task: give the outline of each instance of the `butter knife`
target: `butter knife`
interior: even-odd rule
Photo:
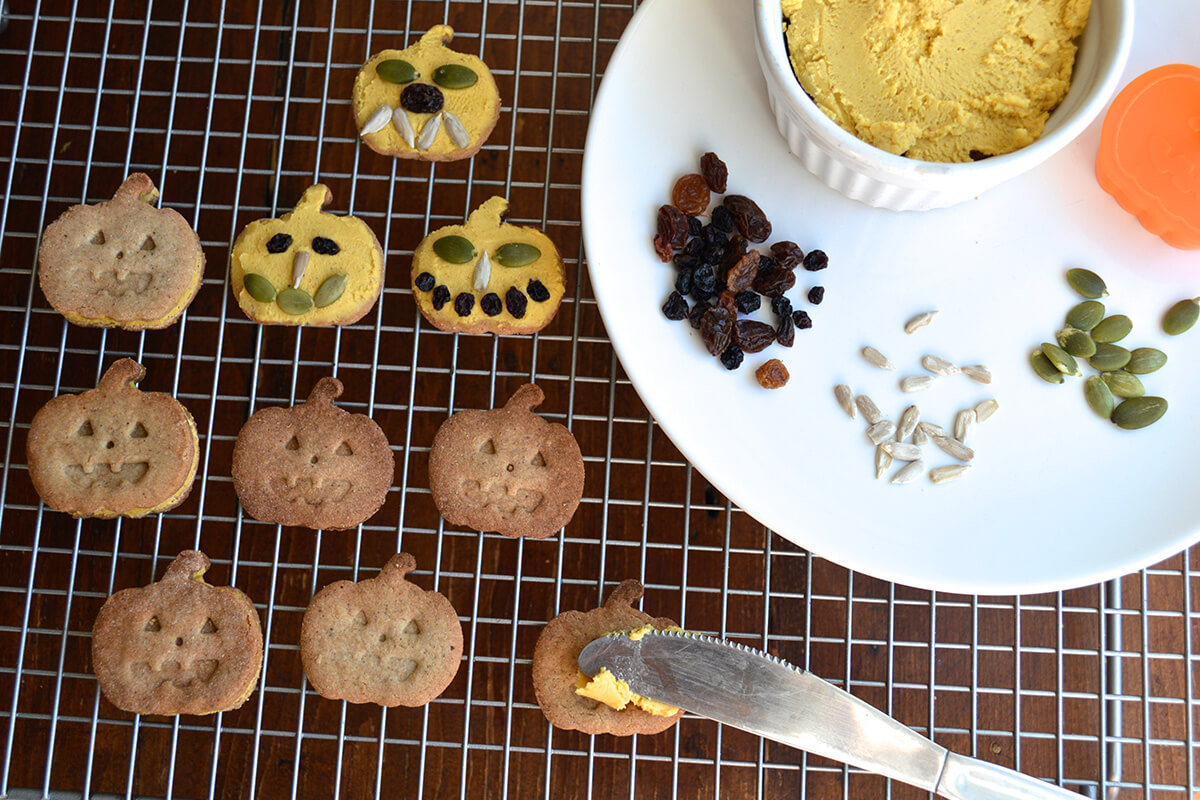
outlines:
[[[950,752],[863,701],[808,672],[758,650],[704,635],[671,631],[653,631],[634,639],[623,633],[608,635],[586,644],[578,658],[579,669],[591,677],[605,667],[635,693],[808,752],[852,765],[954,800],[1079,800],[1080,795],[998,765]]]

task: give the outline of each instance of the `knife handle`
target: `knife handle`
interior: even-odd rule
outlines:
[[[1059,800],[1080,800],[1081,795],[1007,768],[977,759],[949,753],[935,792],[952,800]]]

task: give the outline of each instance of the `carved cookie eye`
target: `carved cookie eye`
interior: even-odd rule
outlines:
[[[286,252],[290,247],[293,240],[291,235],[284,233],[275,234],[267,243],[266,248],[269,253],[276,254]]]

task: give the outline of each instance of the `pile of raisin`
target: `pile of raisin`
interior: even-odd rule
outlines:
[[[804,310],[794,310],[786,293],[796,285],[796,267],[815,272],[828,267],[828,256],[821,250],[804,251],[792,241],[776,241],[764,253],[753,246],[768,241],[773,227],[761,208],[750,197],[727,192],[728,168],[714,153],[705,153],[701,160],[701,172],[681,176],[672,189],[671,204],[660,207],[652,246],[662,261],[672,263],[676,270],[673,286],[661,310],[671,320],[686,320],[699,332],[705,349],[728,370],[740,368],[746,354],[758,353],[775,343],[791,348],[796,331],[812,328],[812,320]],[[738,317],[754,313],[761,308],[765,297],[773,313],[774,324]],[[823,300],[824,287],[814,286],[806,294],[814,306]],[[780,375],[773,370],[771,383],[778,382]]]

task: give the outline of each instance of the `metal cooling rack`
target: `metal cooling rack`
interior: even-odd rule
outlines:
[[[0,796],[169,797],[916,797],[922,793],[691,717],[655,738],[590,737],[549,728],[532,695],[529,658],[540,627],[559,610],[592,608],[624,577],[645,582],[647,611],[777,653],[852,691],[941,743],[1098,796],[1189,798],[1196,780],[1195,550],[1103,586],[1029,597],[972,597],[920,591],[855,574],[779,539],[720,497],[658,430],[619,367],[592,299],[581,252],[578,182],[589,107],[608,58],[637,3],[572,0],[154,2],[15,2],[0,29],[0,290],[0,395],[4,456],[0,536]],[[89,633],[97,608],[111,591],[156,580],[174,553],[200,546],[215,562],[209,577],[244,589],[257,603],[268,644],[260,686],[243,708],[210,718],[135,718],[101,700],[90,670]],[[27,476],[23,444],[33,412],[53,395],[92,388],[103,367],[127,354],[147,365],[146,389],[172,392],[194,413],[201,436],[200,472],[189,500],[169,514],[143,521],[75,521],[41,507]],[[133,170],[146,171],[201,235],[208,262],[202,289],[180,325],[145,335],[71,327],[47,306],[34,276],[39,231],[70,204],[102,200]],[[332,580],[370,575],[401,547],[417,557],[416,582],[445,593],[461,614],[466,654],[451,688],[426,708],[382,710],[326,701],[306,688],[297,652],[299,618],[314,591]],[[346,384],[343,406],[373,415],[387,431],[397,457],[396,482],[382,511],[356,533],[279,530],[240,515],[229,477],[231,445],[245,417],[261,406],[291,404],[331,372]],[[573,428],[588,468],[585,500],[564,534],[542,541],[514,541],[444,526],[426,490],[425,458],[434,429],[454,409],[491,406],[532,378],[547,391],[543,412]],[[332,186],[335,209],[365,218],[385,247],[391,273],[379,304],[359,325],[321,331],[260,328],[231,306],[225,273],[229,243],[246,221],[286,210],[317,179]],[[570,291],[553,325],[534,338],[459,337],[433,330],[416,315],[405,278],[412,248],[427,230],[458,220],[494,192],[510,197],[514,220],[542,225],[564,250]],[[360,147],[349,119],[349,86],[358,67],[375,49],[406,45],[429,26],[447,20],[459,30],[454,47],[482,55],[496,72],[506,106],[490,142],[471,162],[435,166],[384,159]]]

